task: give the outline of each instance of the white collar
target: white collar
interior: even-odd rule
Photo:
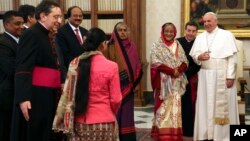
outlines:
[[[26,28],[30,28],[25,24],[22,25]]]
[[[6,30],[5,33],[12,37],[17,43],[19,42],[19,38],[14,36],[8,32]]]
[[[70,22],[68,22],[73,31],[75,31],[75,29],[78,29],[80,31],[78,26],[77,28],[73,26]]]
[[[218,29],[219,29],[218,26],[211,32],[208,32],[206,31],[208,35],[211,35],[217,33]]]

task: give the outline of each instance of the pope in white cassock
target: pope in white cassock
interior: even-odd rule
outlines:
[[[198,74],[198,85],[197,96],[196,109],[194,133],[194,140],[204,140],[225,141],[229,141],[230,135],[230,131],[229,124],[239,124],[239,118],[237,102],[237,90],[235,82],[237,62],[237,50],[235,38],[231,32],[218,28],[217,24],[217,18],[216,14],[212,12],[207,12],[203,18],[205,30],[204,32],[197,36],[190,53],[196,63],[202,66]]]

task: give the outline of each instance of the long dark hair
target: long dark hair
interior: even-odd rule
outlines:
[[[75,106],[76,104],[75,110],[75,114],[82,114],[86,113],[88,104],[89,94],[89,85],[90,75],[91,61],[91,57],[89,57],[85,59],[81,59],[78,66],[78,70],[79,74],[77,82],[76,89]],[[91,28],[87,34],[86,39],[83,45],[82,46],[85,50],[86,51],[96,51],[99,47],[102,42],[105,41],[106,37],[104,31],[96,27],[92,28]]]

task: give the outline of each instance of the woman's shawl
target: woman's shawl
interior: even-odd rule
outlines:
[[[124,98],[129,94],[130,94],[133,89],[138,84],[142,74],[140,60],[137,54],[136,48],[135,44],[128,39],[122,40],[118,39],[115,33],[113,32],[111,36],[111,42],[110,42],[107,50],[104,54],[107,58],[117,63],[119,68],[119,72],[121,89],[123,98]]]
[[[185,55],[185,53],[183,49],[177,40],[176,39],[172,45],[171,46],[173,47],[167,47],[164,43],[161,38],[156,42],[155,42],[152,48],[151,49],[151,68],[155,68],[156,70],[159,65],[163,64],[173,69],[179,67],[182,63],[186,63],[188,66],[188,61]],[[184,94],[186,87],[186,85],[188,82],[184,73],[182,73],[179,77],[175,78],[173,78],[169,75],[157,71],[157,73],[160,73],[161,89],[160,99],[162,99],[162,100],[166,98],[168,94],[173,94],[175,93]],[[175,53],[170,49],[175,49]]]
[[[74,130],[74,121],[75,113],[74,115],[75,109],[75,96],[76,88],[78,77],[78,65],[81,59],[85,59],[93,55],[98,54],[102,54],[101,52],[97,51],[91,51],[89,52],[84,52],[83,54],[71,61],[68,71],[66,80],[64,85],[63,92],[59,101],[58,105],[54,119],[52,129],[56,131],[57,132],[61,131],[66,134],[72,134]]]

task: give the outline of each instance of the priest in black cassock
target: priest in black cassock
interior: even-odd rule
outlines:
[[[62,13],[59,4],[53,1],[43,0],[36,8],[35,16],[38,22],[27,30],[20,39],[17,53],[15,79],[15,95],[14,104],[15,104],[11,137],[11,141],[52,141],[53,134],[52,125],[57,105],[57,99],[61,86],[61,72],[56,50],[54,45],[50,42],[49,33],[54,29],[58,29],[62,21]]]
[[[186,23],[185,28],[185,36],[177,39],[179,41],[183,48],[185,52],[187,58],[189,62],[189,66],[185,73],[189,82],[186,88],[186,92],[185,93],[182,97],[182,118],[183,134],[184,138],[183,139],[186,137],[191,140],[192,136],[193,138],[194,122],[195,110],[195,106],[197,91],[198,78],[197,74],[198,70],[199,72],[200,66],[195,63],[192,58],[189,54],[190,51],[194,42],[198,29],[198,25],[194,22],[191,21]]]

